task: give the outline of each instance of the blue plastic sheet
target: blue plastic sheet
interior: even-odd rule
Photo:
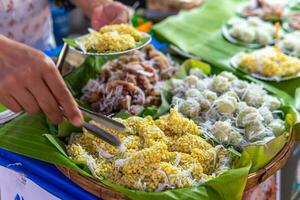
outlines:
[[[81,188],[75,184],[66,177],[54,166],[50,164],[37,160],[22,156],[2,149],[0,149],[0,165],[21,173],[41,187],[58,198],[66,200],[80,199],[89,200],[95,200],[98,198],[91,194]],[[16,163],[22,163],[20,164],[14,164]]]

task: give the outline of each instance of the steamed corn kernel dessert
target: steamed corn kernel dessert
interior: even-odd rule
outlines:
[[[297,58],[288,56],[282,52],[278,51],[275,47],[268,47],[263,49],[256,51],[252,53],[244,53],[240,54],[238,64],[239,67],[252,73],[258,73],[264,76],[271,77],[279,77],[294,76],[300,73],[300,60]]]
[[[142,38],[141,34],[136,30],[132,27],[125,24],[121,24],[119,25],[109,25],[102,27],[99,31],[101,34],[111,32],[118,32],[120,34],[127,34],[133,37],[135,41],[140,41]]]
[[[72,134],[67,147],[68,153],[73,160],[86,164],[94,176],[100,178],[104,178],[128,188],[145,191],[154,191],[158,192],[168,189],[181,188],[195,186],[199,185],[213,178],[224,171],[219,169],[224,169],[228,170],[231,166],[231,156],[224,148],[214,147],[201,138],[199,129],[195,123],[181,116],[177,111],[172,109],[170,114],[164,116],[157,120],[154,120],[150,117],[142,118],[134,116],[122,121],[128,127],[128,132],[124,134],[116,131],[106,129],[106,130],[119,137],[125,149],[121,150],[104,143],[90,133],[85,130],[83,134]],[[223,159],[227,157],[229,161],[221,168],[224,162],[219,163],[219,152]],[[172,127],[176,124],[176,128]]]
[[[106,53],[123,51],[137,47],[136,46],[136,42],[139,42],[142,38],[141,34],[131,26],[123,24],[119,25],[108,25],[103,27],[97,32],[93,32],[84,37],[79,39],[77,43],[81,48],[88,52]]]
[[[104,33],[99,37],[95,46],[97,52],[113,52],[124,51],[135,47],[135,41],[133,37],[128,34],[124,34],[120,35],[118,33],[112,32],[107,32],[109,33]]]
[[[198,148],[200,148],[206,150],[207,150],[213,147],[203,139],[197,135],[193,135],[188,133],[184,135],[176,138],[176,140],[172,141],[172,145],[170,147],[171,150],[174,151],[178,151],[186,153],[191,153],[193,149]]]
[[[178,112],[173,109],[172,108],[169,115],[162,116],[160,119],[156,120],[156,124],[166,135],[171,136],[180,136],[188,133],[194,135],[199,135],[201,134],[200,131],[197,126],[193,121],[186,118],[182,118]]]

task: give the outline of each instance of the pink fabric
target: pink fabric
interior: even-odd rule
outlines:
[[[10,38],[23,43],[42,50],[46,50],[54,47],[55,45],[54,39],[52,33],[52,23],[50,13],[50,11],[47,0],[0,0],[0,33]]]

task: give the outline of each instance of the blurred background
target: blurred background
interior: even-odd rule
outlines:
[[[246,193],[244,199],[257,199],[261,200],[266,199],[283,199],[281,200],[290,199],[295,200],[300,198],[300,146],[298,142],[295,146],[293,153],[285,167],[259,187],[256,188]],[[206,0],[142,0],[138,1],[134,0],[122,0],[121,2],[127,5],[136,11],[132,20],[134,25],[138,26],[142,23],[148,22],[147,28],[151,28],[151,25],[171,15],[175,14],[182,9],[188,9],[199,6]],[[75,9],[67,11],[52,4],[51,7],[55,37],[58,47],[63,44],[62,38],[67,37],[77,36],[87,32],[87,28],[90,27],[88,20],[79,9]]]

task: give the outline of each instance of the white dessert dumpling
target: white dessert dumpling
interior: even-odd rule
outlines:
[[[197,76],[193,75],[190,75],[186,77],[184,81],[188,86],[196,87],[194,86],[196,86],[198,81],[199,81],[199,78]]]
[[[237,121],[236,121],[238,126],[240,127],[244,127],[250,123],[256,121],[263,121],[263,118],[257,110],[256,108],[252,107],[247,107],[241,111],[238,115],[237,117]]]
[[[230,20],[229,23],[229,28],[228,33],[233,37],[236,39],[246,43],[257,43],[262,45],[266,45],[272,42],[272,41],[274,37],[274,31],[275,31],[274,27],[271,23],[263,21],[260,18],[256,17],[250,17],[246,19],[238,19]]]
[[[243,28],[242,26],[240,32],[241,36],[240,34],[240,39],[244,42],[249,43],[253,43],[256,39],[256,31],[250,28],[245,27]]]
[[[222,96],[216,101],[216,105],[219,112],[225,114],[229,114],[235,112],[235,111],[237,107],[237,100],[236,98],[229,95],[224,95]]]
[[[255,86],[255,87],[248,88],[248,89],[244,95],[244,97],[243,99],[248,105],[256,107],[260,107],[263,104],[264,100],[264,96],[266,93],[265,91],[260,88]]]
[[[249,25],[253,27],[260,27],[258,26],[262,25],[262,20],[260,18],[256,17],[248,17],[247,21],[248,25]]]
[[[230,96],[236,99],[237,101],[239,98],[236,92],[232,91],[229,91],[225,93],[221,96]]]
[[[232,132],[232,128],[230,123],[226,121],[218,121],[212,126],[211,130],[210,130],[217,142],[221,144],[229,144],[230,140],[230,133]]]
[[[172,103],[171,104],[176,107],[177,107],[182,104],[185,100],[181,98],[174,96],[172,99]]]
[[[282,134],[285,130],[286,129],[285,126],[285,122],[283,120],[279,119],[276,119],[272,121],[269,125],[269,126],[273,131],[276,136],[278,136]]]
[[[293,38],[289,37],[286,37],[282,42],[283,48],[290,51],[294,50],[294,43]]]
[[[285,35],[283,39],[280,42],[280,47],[281,47],[286,50],[290,52],[291,55],[298,57],[300,56],[300,31],[296,31]]]
[[[225,78],[227,78],[228,81],[232,81],[237,80],[237,77],[233,74],[229,72],[225,71],[222,72],[218,75],[221,76]]]
[[[245,81],[239,80],[235,80],[231,83],[231,87],[234,92],[236,92],[236,95],[237,93],[240,98],[241,98],[245,92],[248,86],[248,83]]]
[[[193,88],[188,89],[185,93],[185,97],[188,98],[193,98],[197,99],[202,97],[202,96],[201,92],[197,89]]]
[[[212,102],[218,98],[216,97],[218,97],[216,93],[210,90],[207,89],[203,91],[202,94],[205,98],[211,102]]]
[[[202,110],[208,110],[213,103],[217,98],[217,94],[214,92],[206,89],[206,90],[203,91],[202,94],[204,98],[200,100],[200,105]]]
[[[281,101],[277,98],[269,95],[265,95],[264,98],[264,106],[268,107],[271,111],[278,109],[281,105]]]
[[[188,99],[184,101],[179,104],[179,112],[180,112],[186,116],[192,118],[198,116],[201,108],[199,103],[194,99]]]
[[[203,73],[203,71],[201,69],[197,68],[192,68],[189,72],[190,76],[191,75],[197,76],[200,80],[201,79],[206,77],[205,73]]]
[[[259,108],[258,111],[263,118],[265,123],[268,124],[274,119],[273,116],[272,112],[267,108],[267,107],[263,106]]]
[[[207,81],[201,80],[199,80],[196,85],[196,87],[199,91],[203,91],[203,90],[207,89],[208,86]]]
[[[266,129],[261,121],[252,121],[252,122],[246,125],[245,130],[245,135],[248,140],[252,142],[254,142],[258,140],[262,140],[265,136],[266,138],[267,133]]]
[[[263,30],[257,30],[257,39],[259,43],[265,45],[269,44],[272,40],[272,36],[265,30],[261,29]]]
[[[244,110],[244,109],[248,107],[247,103],[246,103],[242,101],[240,102],[238,102],[237,107],[237,112],[239,113]]]
[[[232,131],[230,137],[230,144],[234,145],[232,146],[242,147],[246,145],[246,142],[241,134],[235,131]]]
[[[226,78],[222,76],[219,75],[215,77],[212,83],[212,87],[214,91],[221,93],[223,93],[229,90],[230,88],[230,83],[227,78]]]

